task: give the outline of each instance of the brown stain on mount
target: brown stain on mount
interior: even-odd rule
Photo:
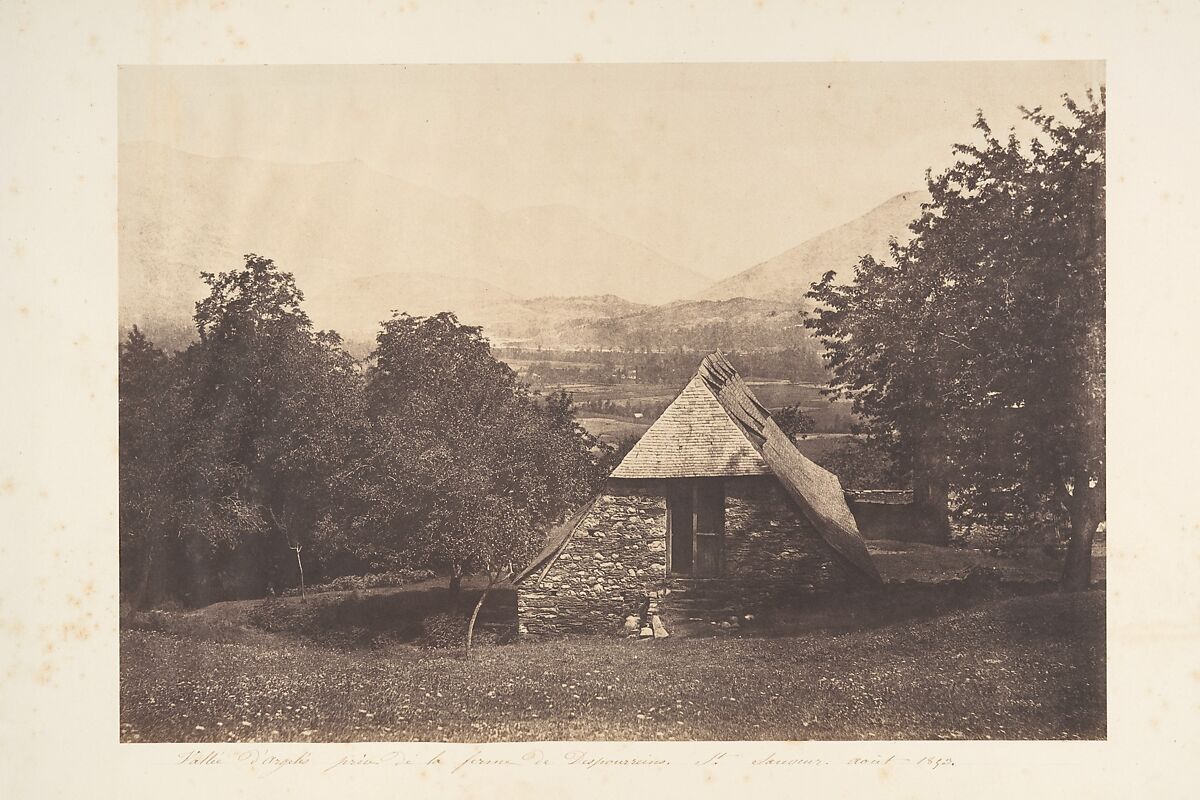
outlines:
[[[87,640],[90,636],[91,632],[84,624],[74,623],[64,623],[61,627],[60,633],[63,641],[69,641],[73,639],[77,641]]]
[[[245,49],[247,46],[247,41],[244,36],[239,36],[231,24],[226,27],[226,32],[236,49]]]
[[[49,661],[45,661],[39,667],[34,676],[34,681],[40,685],[45,685],[49,683],[54,671],[54,665]]]

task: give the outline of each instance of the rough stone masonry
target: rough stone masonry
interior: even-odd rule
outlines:
[[[626,617],[645,614],[650,597],[670,586],[667,573],[667,481],[612,481],[581,521],[544,574],[532,575],[517,587],[518,629],[525,634],[600,633],[623,634]],[[719,582],[724,592],[733,594],[742,610],[757,610],[766,604],[793,601],[806,595],[850,588],[853,574],[789,498],[774,475],[726,479],[725,565]]]

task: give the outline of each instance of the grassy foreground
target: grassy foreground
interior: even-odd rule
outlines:
[[[937,617],[840,634],[826,633],[774,638],[717,638],[635,641],[597,637],[484,646],[468,661],[456,654],[404,645],[371,649],[335,649],[280,635],[247,631],[242,641],[214,641],[157,631],[126,630],[121,633],[121,737],[123,741],[356,741],[630,740],[981,739],[1103,738],[1106,734],[1104,593],[1095,591],[1078,595],[1049,594],[994,601]]]

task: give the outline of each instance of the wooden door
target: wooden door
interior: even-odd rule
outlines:
[[[721,537],[719,533],[695,532],[694,575],[698,577],[716,577],[720,575],[721,552],[720,554]]]
[[[723,481],[719,479],[700,479],[693,484],[693,574],[699,577],[716,577],[722,574],[725,515],[725,498]]]
[[[693,495],[690,485],[676,489],[667,495],[668,511],[669,555],[669,571],[674,574],[691,575],[693,570],[694,556],[693,526],[694,522],[694,512]]]

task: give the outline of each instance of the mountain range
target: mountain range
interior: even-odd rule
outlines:
[[[699,296],[704,299],[721,300],[737,297],[767,298],[800,300],[813,282],[819,281],[826,271],[835,270],[841,278],[848,279],[852,276],[854,266],[861,256],[869,254],[881,258],[888,254],[890,238],[906,241],[911,235],[907,228],[908,223],[920,215],[922,204],[930,201],[929,192],[923,189],[896,195],[863,215],[844,224],[821,233],[778,255],[718,282],[702,291]]]
[[[719,329],[719,323],[758,331],[767,318],[802,307],[807,286],[828,269],[849,270],[862,254],[886,255],[888,237],[902,235],[928,195],[922,191],[898,195],[859,218],[814,237],[767,261],[717,282],[595,222],[578,209],[554,204],[496,211],[469,197],[452,197],[382,174],[357,161],[302,165],[192,155],[152,143],[129,143],[119,150],[119,317],[122,328],[138,323],[156,340],[186,340],[193,305],[205,292],[198,273],[235,268],[247,252],[268,256],[295,275],[306,296],[306,306],[317,327],[338,330],[350,342],[366,343],[393,309],[421,315],[450,309],[498,342],[520,341],[555,346],[612,346],[612,337],[651,344],[678,330]]]

